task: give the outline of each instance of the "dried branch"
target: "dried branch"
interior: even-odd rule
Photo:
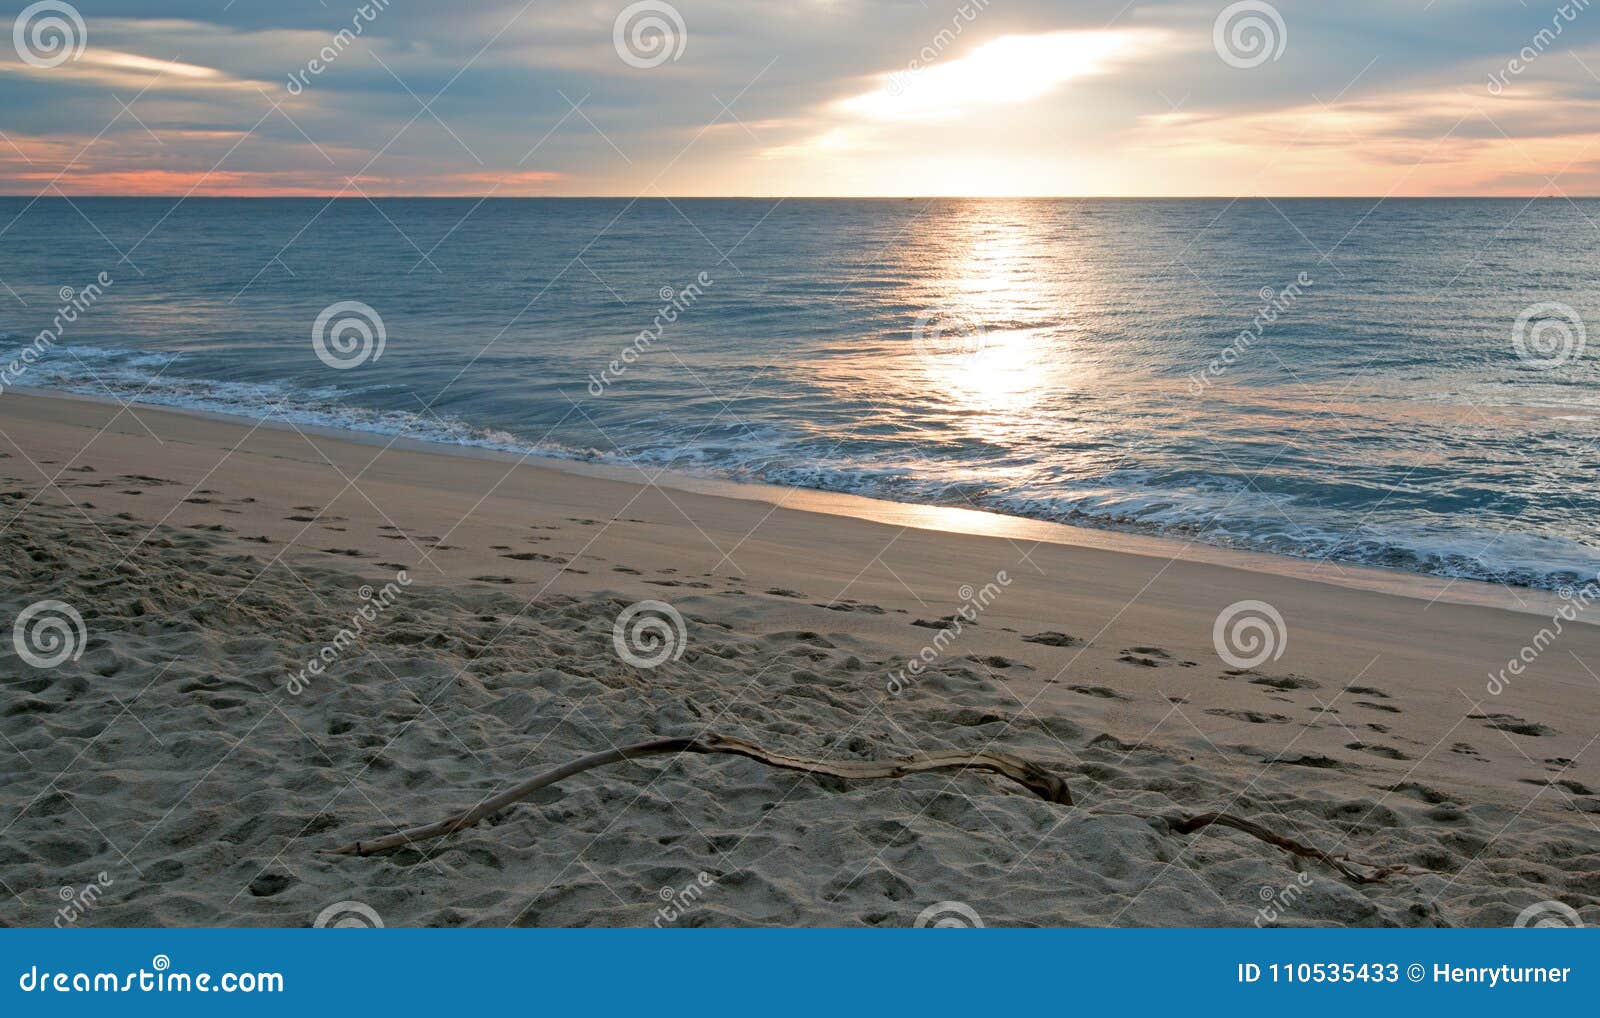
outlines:
[[[1392,875],[1418,872],[1405,864],[1380,865],[1353,860],[1347,855],[1335,857],[1321,850],[1278,834],[1257,823],[1227,813],[1209,812],[1192,815],[1169,815],[1162,818],[1175,833],[1186,834],[1213,825],[1229,827],[1248,834],[1294,855],[1317,860],[1335,869],[1354,883],[1363,884],[1379,882]],[[1362,873],[1351,865],[1364,867],[1371,872]]]
[[[739,755],[776,767],[853,780],[897,778],[917,773],[944,770],[980,770],[996,773],[1017,783],[1047,801],[1070,806],[1073,801],[1066,781],[1027,761],[999,753],[944,752],[882,761],[815,760],[773,752],[750,742],[726,736],[709,734],[698,737],[654,740],[593,754],[540,774],[447,819],[368,841],[357,841],[332,850],[339,855],[372,855],[457,832],[527,797],[535,791],[583,771],[623,761],[663,755],[689,753]]]
[[[370,840],[353,842],[331,850],[335,854],[368,856],[453,834],[501,811],[541,789],[579,773],[610,764],[658,756],[690,753],[739,755],[774,767],[853,780],[896,778],[918,773],[946,770],[979,770],[995,773],[1012,780],[1046,801],[1071,806],[1073,801],[1067,781],[1028,761],[1000,753],[950,751],[881,761],[815,760],[776,752],[734,737],[709,734],[696,737],[657,739],[593,754],[540,774],[441,821]],[[1212,825],[1232,828],[1294,855],[1323,862],[1356,884],[1376,883],[1392,875],[1418,872],[1405,865],[1375,865],[1333,855],[1284,836],[1252,821],[1224,812],[1161,815],[1100,808],[1089,812],[1163,821],[1175,834],[1187,834]]]

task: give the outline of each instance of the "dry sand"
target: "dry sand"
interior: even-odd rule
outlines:
[[[1508,925],[1527,907],[1554,900],[1600,921],[1600,629],[1578,621],[1547,642],[1548,614],[1485,606],[1518,594],[1345,570],[1326,581],[1198,559],[1160,541],[1135,554],[1086,533],[1079,544],[948,533],[657,486],[480,457],[8,391],[0,403],[0,624],[51,598],[80,612],[88,638],[79,658],[37,669],[4,645],[0,762],[0,923],[49,926],[94,883],[75,925],[306,925],[336,903],[360,902],[388,925],[630,925],[673,924],[909,925],[939,903],[961,902],[988,925],[1248,925],[1268,916],[1279,925]],[[1069,779],[1079,805],[1058,807],[976,773],[850,784],[717,756],[623,764],[574,777],[483,825],[422,847],[372,859],[327,856],[332,845],[442,818],[534,772],[617,743],[711,730],[809,757],[868,759],[958,747],[1030,758]],[[1224,809],[1313,845],[1418,871],[1365,887],[1229,829],[1182,835],[1135,816]],[[665,601],[686,620],[682,655],[650,668],[626,663],[613,645],[616,617],[641,598]],[[1212,633],[1219,612],[1241,599],[1269,603],[1284,619],[1276,656],[1243,670],[1220,658]],[[289,682],[402,567],[410,583],[297,694]],[[1535,661],[1496,695],[1485,688],[1491,674],[1536,641]],[[969,598],[987,603],[956,634],[946,622]],[[901,672],[927,647],[925,672]],[[1410,588],[1429,599],[1361,588]]]

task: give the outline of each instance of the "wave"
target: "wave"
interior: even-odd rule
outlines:
[[[283,382],[246,382],[167,376],[166,370],[180,355],[80,346],[58,346],[52,363],[16,380],[19,384],[132,403],[411,439],[420,441],[566,459],[593,460],[604,458],[597,450],[566,447],[554,442],[530,442],[506,431],[476,426],[456,417],[432,413],[365,407],[349,402],[352,396],[393,388],[385,385],[364,388],[305,387]]]
[[[1294,494],[1260,492],[1232,477],[1121,469],[1088,479],[1026,484],[983,476],[981,463],[925,459],[842,445],[821,436],[771,425],[740,426],[737,433],[709,433],[661,418],[627,427],[622,450],[602,450],[548,436],[537,440],[447,414],[363,405],[405,388],[386,384],[345,387],[179,377],[168,373],[179,354],[64,344],[14,383],[122,401],[571,461],[648,465],[704,476],[848,493],[901,502],[969,508],[1078,526],[1175,537],[1225,547],[1338,563],[1378,566],[1439,576],[1553,590],[1576,587],[1600,575],[1600,550],[1572,540],[1530,532],[1479,529],[1455,520],[1420,522],[1385,520],[1381,527],[1364,524],[1362,516],[1307,513]]]

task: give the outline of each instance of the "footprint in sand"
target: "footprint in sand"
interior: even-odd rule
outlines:
[[[1348,770],[1352,768],[1350,764],[1319,754],[1304,754],[1297,756],[1283,756],[1273,757],[1269,762],[1275,764],[1281,764],[1333,770]]]
[[[863,612],[876,615],[887,614],[886,610],[879,606],[873,604],[848,600],[830,603],[815,603],[811,606],[839,612]]]
[[[500,555],[499,557],[517,561],[534,561],[561,564],[565,564],[569,561],[563,557],[534,552],[515,552]]]
[[[280,874],[262,874],[254,879],[248,886],[249,893],[256,897],[269,897],[277,895],[295,883],[292,877]]]
[[[990,668],[1007,669],[1014,667],[1028,668],[1028,666],[999,655],[992,655],[988,656],[969,656],[968,660],[976,661]]]
[[[918,627],[942,630],[955,625],[959,616],[952,614],[934,619],[914,619],[910,624]],[[963,626],[978,627],[978,621],[960,620]]]
[[[1456,800],[1447,794],[1416,782],[1404,782],[1393,786],[1389,791],[1412,796],[1429,805],[1453,804]]]
[[[1198,663],[1179,659],[1163,648],[1152,646],[1137,646],[1123,649],[1118,659],[1119,661],[1141,667],[1154,668],[1176,664],[1181,667],[1196,667]]]
[[[1046,631],[1035,634],[1020,636],[1022,642],[1058,647],[1072,647],[1084,645],[1086,641],[1059,631]]]
[[[1280,690],[1313,689],[1321,688],[1320,683],[1312,680],[1296,676],[1267,676],[1263,675],[1254,677],[1248,680],[1251,684],[1265,686]]]
[[[1356,706],[1362,707],[1371,710],[1399,714],[1405,712],[1401,709],[1390,705],[1358,700],[1354,702]]]
[[[1545,725],[1525,720],[1510,714],[1495,713],[1491,714],[1469,714],[1468,719],[1487,721],[1486,727],[1521,735],[1537,737],[1558,734],[1557,730]]]
[[[1205,709],[1204,714],[1222,717],[1254,724],[1286,724],[1292,720],[1284,715],[1258,712],[1250,710],[1242,710],[1222,708]]]
[[[1133,698],[1108,687],[1093,685],[1069,685],[1068,689],[1079,694],[1098,698],[1128,701]]]
[[[1392,760],[1407,760],[1412,758],[1400,751],[1391,747],[1357,742],[1346,744],[1347,749],[1362,751]]]

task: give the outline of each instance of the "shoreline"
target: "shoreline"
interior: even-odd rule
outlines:
[[[627,465],[531,454],[351,429],[264,419],[259,421],[242,415],[134,401],[128,404],[145,412],[170,414],[233,425],[302,432],[353,444],[515,464],[579,476],[636,484],[645,473],[667,489],[927,531],[1089,548],[1161,559],[1177,559],[1425,601],[1495,608],[1551,617],[1568,602],[1555,591],[1369,565],[1303,558],[1270,552],[1214,545],[1173,536],[1077,525],[977,509],[903,502],[863,495],[716,477],[669,469],[653,472]],[[21,396],[120,407],[114,398],[18,385],[6,390]],[[1600,626],[1600,618],[1581,620]]]

